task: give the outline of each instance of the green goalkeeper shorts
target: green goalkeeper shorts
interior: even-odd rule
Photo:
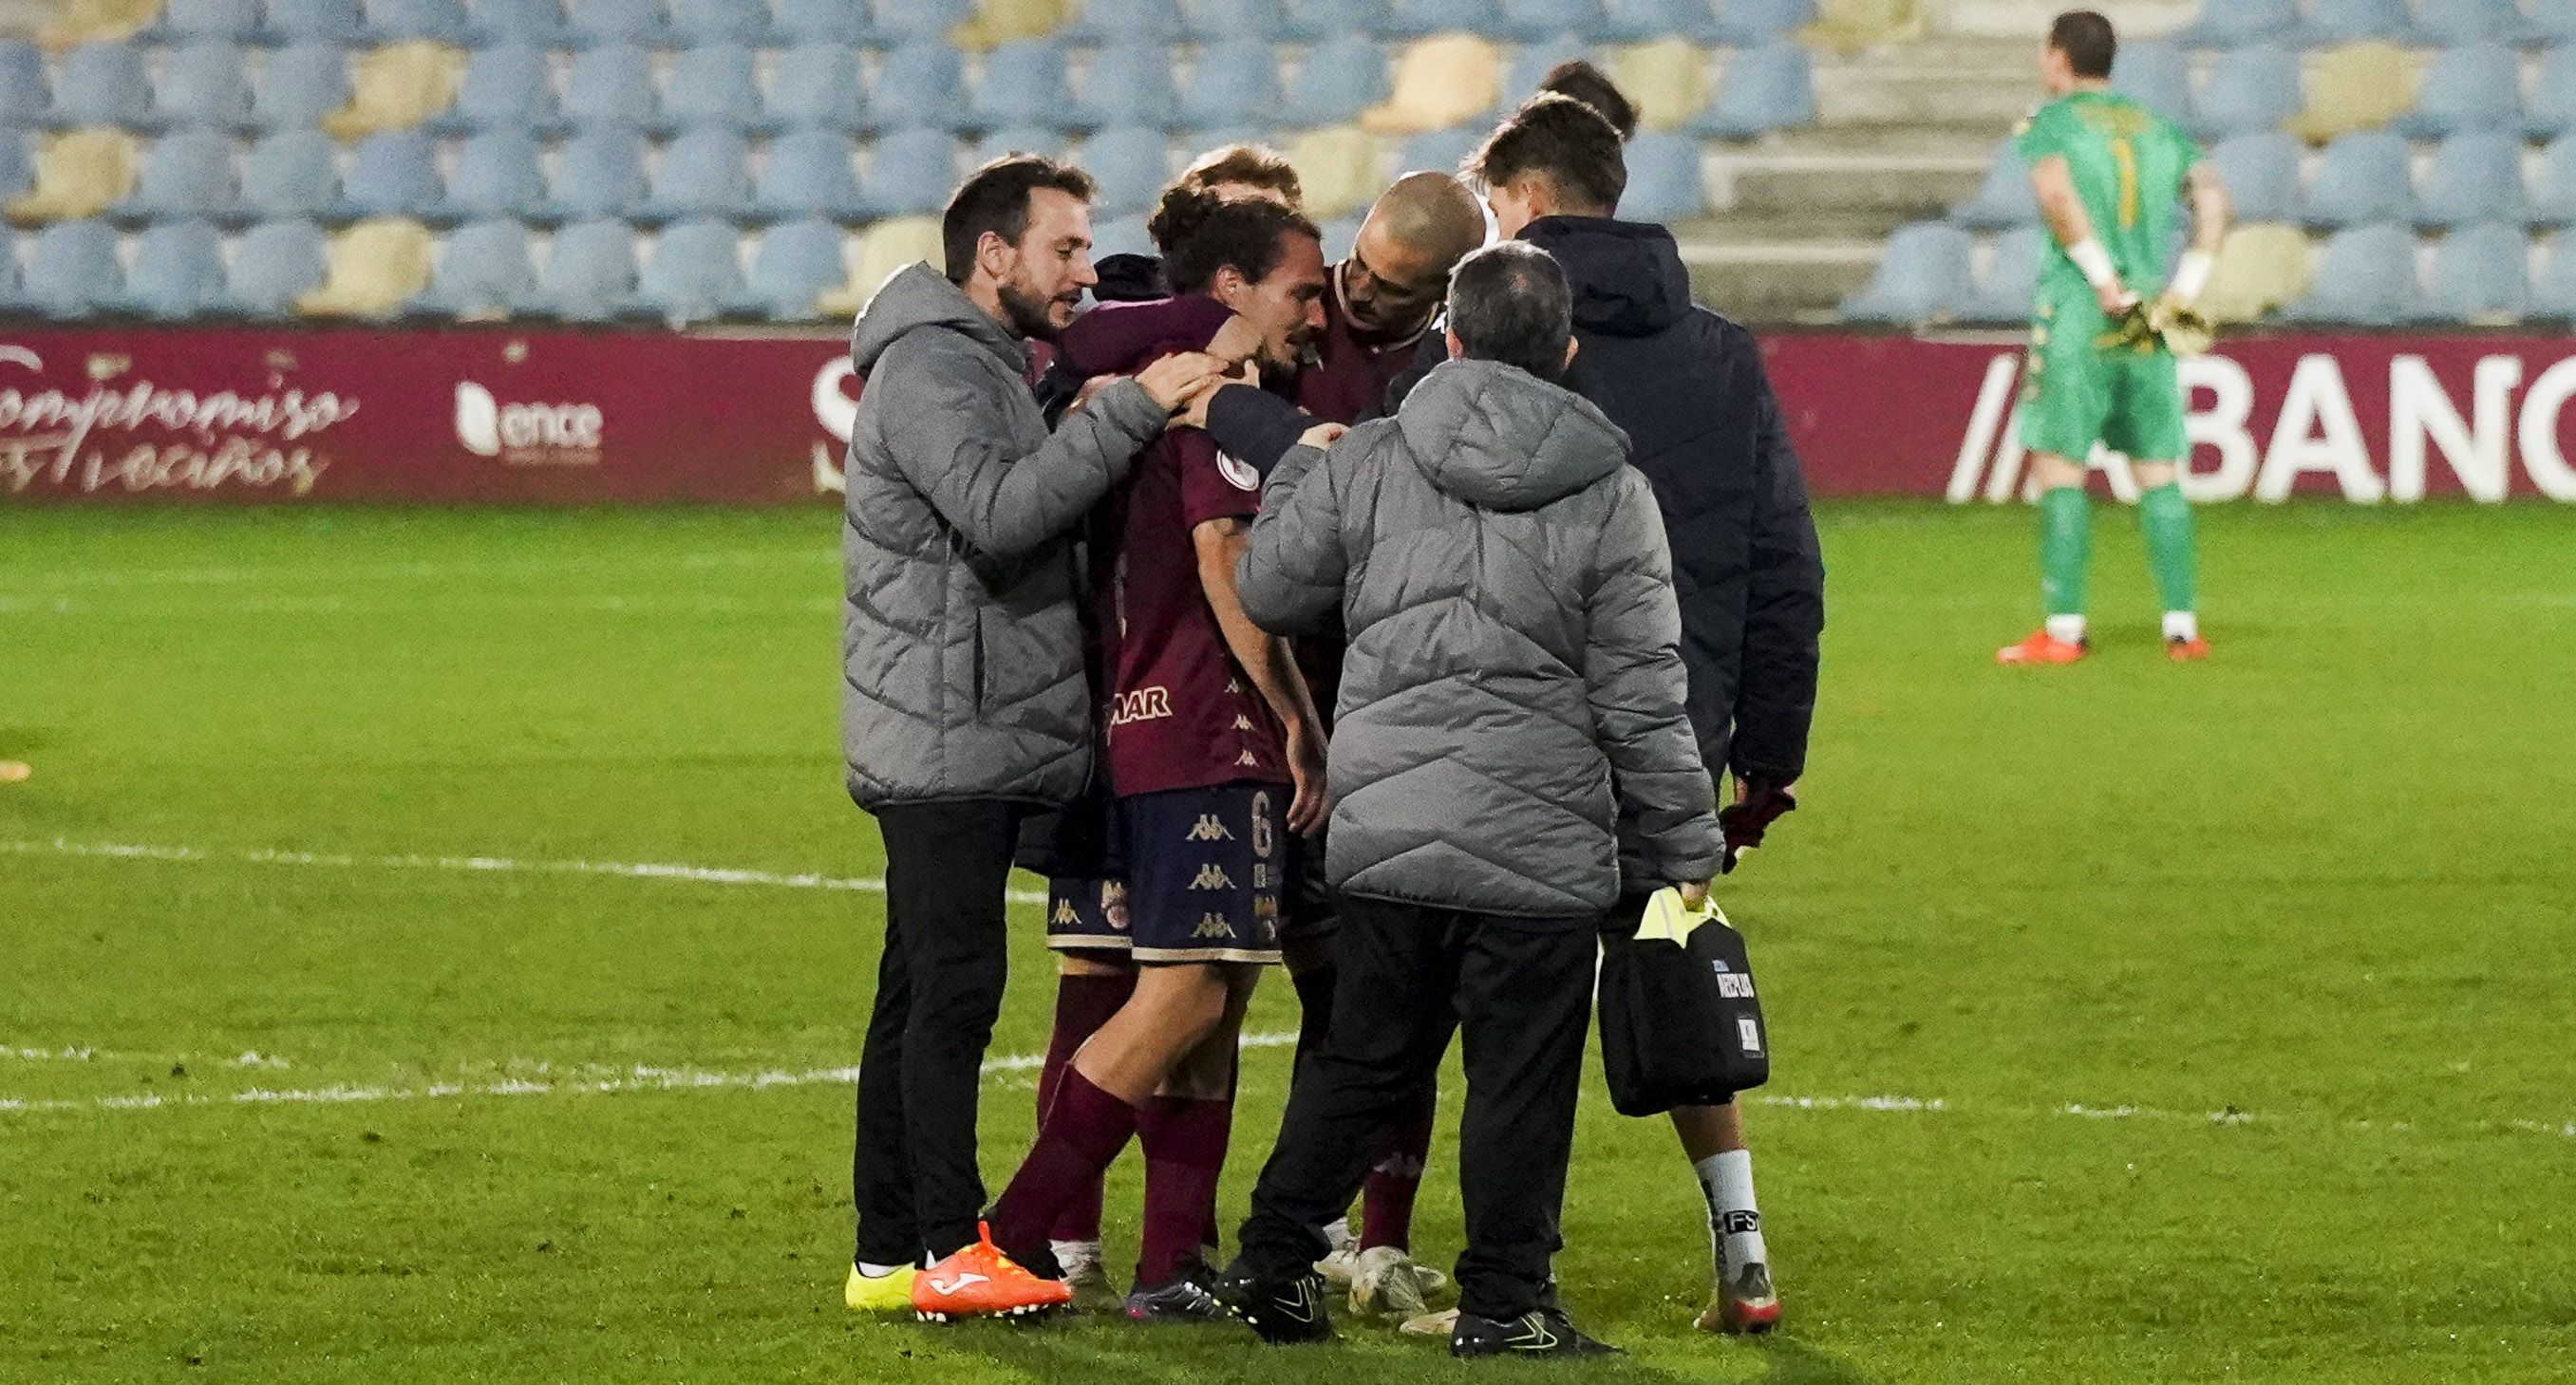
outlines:
[[[2135,462],[2181,462],[2187,453],[2183,403],[2174,357],[2158,340],[2120,346],[2116,324],[2106,319],[2089,290],[2082,295],[2042,296],[2034,321],[2021,398],[2019,440],[2029,451],[2054,454],[2083,465],[2097,441]]]

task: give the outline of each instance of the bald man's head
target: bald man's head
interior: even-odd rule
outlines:
[[[1415,332],[1426,326],[1437,309],[1455,265],[1483,244],[1487,228],[1479,201],[1457,179],[1441,172],[1406,174],[1379,198],[1363,222],[1341,276],[1343,298],[1355,325],[1375,333]]]

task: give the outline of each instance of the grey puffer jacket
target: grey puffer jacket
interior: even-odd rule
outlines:
[[[892,277],[856,320],[852,363],[865,380],[848,456],[844,543],[845,578],[843,734],[850,794],[864,808],[975,797],[1058,804],[1077,797],[1088,778],[1093,737],[1079,621],[1073,531],[1099,498],[1125,476],[1138,450],[1164,430],[1165,412],[1132,380],[1107,386],[1051,436],[1027,382],[1025,347],[929,265],[916,263]]]
[[[1689,726],[1670,557],[1649,483],[1626,463],[1626,438],[1590,402],[1517,369],[1488,361],[1454,361],[1434,369],[1393,418],[1360,425],[1327,453],[1295,448],[1271,477],[1238,574],[1241,599],[1253,620],[1276,633],[1297,633],[1339,606],[1350,637],[1328,762],[1331,811],[1327,871],[1336,887],[1359,896],[1494,914],[1549,918],[1592,916],[1614,904],[1622,884],[1615,828],[1623,804],[1635,815],[1638,885],[1709,879],[1720,859],[1712,789]]]

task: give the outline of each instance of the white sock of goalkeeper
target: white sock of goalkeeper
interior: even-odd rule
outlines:
[[[1721,1274],[1730,1278],[1748,1264],[1768,1263],[1755,1194],[1749,1150],[1733,1150],[1715,1155],[1694,1165],[1708,1203],[1714,1252]]]

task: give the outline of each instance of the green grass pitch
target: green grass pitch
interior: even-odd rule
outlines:
[[[842,795],[836,749],[836,529],[830,513],[0,512],[0,755],[36,766],[0,807],[0,1382],[1405,1381],[1554,1372],[1451,1364],[1432,1344],[1347,1325],[1340,1347],[1272,1352],[1238,1331],[853,1322],[841,1308],[850,1095],[879,909],[873,831]],[[2030,521],[2023,511],[1858,505],[1825,510],[1833,617],[1806,806],[1721,894],[1756,949],[1779,1050],[1776,1081],[1749,1113],[1788,1329],[1759,1345],[1693,1335],[1708,1276],[1698,1197],[1663,1125],[1618,1119],[1590,1077],[1559,1268],[1577,1320],[1633,1353],[1601,1377],[1672,1382],[2562,1382],[2576,1377],[2576,710],[2576,510],[2233,508],[2203,515],[2210,665],[2168,665],[2127,515],[2099,511],[2096,658],[2068,670],[1996,670],[1989,653],[2033,624]],[[1228,1219],[1276,1128],[1286,1053],[1248,1053]],[[1004,1176],[1029,1137],[1032,1072],[1004,1064],[986,1085],[987,1175]],[[1028,925],[996,1057],[1041,1049],[1052,983]],[[1455,1255],[1454,1082],[1420,1228],[1427,1259]],[[1112,1182],[1113,1268],[1133,1242],[1134,1161]],[[1286,987],[1270,986],[1251,1028],[1289,1027]],[[636,873],[641,863],[745,871],[722,879]]]

